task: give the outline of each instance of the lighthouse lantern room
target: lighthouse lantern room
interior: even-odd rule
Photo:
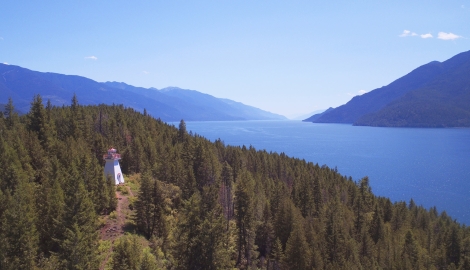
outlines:
[[[122,183],[124,183],[124,177],[123,177],[119,163],[119,159],[121,159],[121,157],[114,148],[110,148],[107,152],[103,157],[106,162],[104,170],[105,177],[108,177],[108,175],[114,178],[116,186]]]

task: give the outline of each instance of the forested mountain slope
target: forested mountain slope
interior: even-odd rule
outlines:
[[[231,104],[227,103],[225,99],[221,99],[195,91],[179,89],[178,95],[172,94],[167,91],[160,91],[154,88],[148,88],[136,87],[122,83],[110,82],[100,83],[84,77],[78,76],[39,72],[12,65],[0,64],[0,103],[6,103],[10,97],[14,100],[18,110],[25,112],[29,111],[30,100],[33,95],[39,94],[45,98],[49,99],[54,106],[70,105],[70,96],[76,94],[83,105],[114,104],[122,104],[141,112],[145,109],[150,114],[165,121],[178,121],[182,119],[197,121],[212,121],[217,120],[221,121],[240,120],[270,120],[274,119],[281,120],[286,119],[285,117],[255,108],[241,103]],[[199,99],[187,99],[185,93],[191,93]]]
[[[135,231],[128,236],[141,235],[149,240],[145,250],[140,242],[123,239],[114,244],[113,269],[151,269],[152,263],[169,269],[346,269],[468,269],[470,265],[470,230],[434,208],[427,210],[410,201],[392,203],[389,199],[373,196],[367,177],[356,182],[327,167],[323,167],[281,154],[257,150],[253,148],[228,146],[219,140],[213,143],[199,136],[187,133],[184,122],[177,128],[121,105],[81,106],[74,97],[70,107],[43,106],[41,97],[35,96],[28,114],[20,117],[11,110],[13,103],[0,119],[0,246],[0,269],[98,269],[101,243],[98,239],[97,216],[108,213],[115,207],[114,186],[104,178],[102,154],[112,145],[122,154],[121,167],[126,175],[140,175],[140,192],[134,206]]]
[[[470,127],[470,60],[458,66],[458,68],[437,77],[431,82],[424,86],[408,93],[387,105],[377,112],[364,115],[353,124],[357,125],[403,127]]]
[[[349,102],[326,113],[316,118],[311,122],[324,123],[353,123],[357,125],[388,126],[440,127],[470,126],[470,84],[469,80],[470,68],[470,50],[459,54],[443,62],[434,61],[419,67],[411,72],[388,85],[371,91],[365,94],[352,98]]]

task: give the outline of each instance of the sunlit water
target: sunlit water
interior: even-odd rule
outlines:
[[[300,158],[321,165],[325,164],[332,168],[336,167],[341,174],[351,176],[356,180],[369,175],[372,190],[376,195],[389,197],[394,201],[409,201],[412,197],[417,204],[427,207],[436,206],[439,211],[445,211],[460,222],[470,225],[470,129],[433,129],[358,127],[340,124],[315,124],[296,121],[225,121],[223,122],[186,122],[187,129],[213,141],[219,138],[229,145],[244,145],[275,152],[283,152],[290,156]]]

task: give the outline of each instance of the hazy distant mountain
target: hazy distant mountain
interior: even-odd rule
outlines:
[[[182,119],[189,121],[230,120],[258,120],[285,119],[285,117],[232,101],[221,99],[192,90],[184,90],[177,88],[169,88],[161,91],[154,88],[149,89],[113,82],[100,83],[84,77],[78,76],[39,72],[12,65],[0,64],[0,103],[7,103],[10,96],[13,100],[15,108],[23,112],[28,112],[34,95],[40,94],[45,102],[48,98],[54,106],[69,105],[74,92],[77,96],[79,103],[83,105],[96,104],[122,104],[141,112],[145,108],[149,114],[165,121],[178,121]],[[172,89],[178,89],[175,93]],[[192,94],[195,98],[189,98]]]
[[[334,109],[332,107],[328,108],[328,109],[318,113],[316,113],[306,119],[302,120],[304,122],[312,122],[318,119],[326,113],[331,111]]]
[[[356,96],[344,105],[325,113],[318,118],[310,121],[321,123],[353,123],[357,125],[388,126],[433,127],[443,127],[470,126],[470,51],[457,55],[443,62],[434,61],[419,67],[411,72],[388,85],[374,90],[360,96]]]
[[[309,113],[300,114],[296,114],[288,116],[286,116],[290,119],[295,120],[304,120],[308,118],[313,115],[322,113],[326,110],[324,109],[320,109],[322,110],[316,110]]]

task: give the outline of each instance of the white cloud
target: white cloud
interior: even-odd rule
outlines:
[[[408,30],[404,30],[402,34],[398,35],[401,37],[413,36],[417,36],[418,35],[414,32],[412,32]]]
[[[421,34],[420,37],[424,39],[431,38],[433,38],[432,34],[428,33],[426,34]]]
[[[362,90],[362,89],[358,91],[358,94],[361,95],[367,93],[367,91],[366,90]]]
[[[2,64],[9,65],[9,63],[5,62]]]
[[[147,71],[143,71],[143,75],[144,74],[146,75],[150,73]]]
[[[99,59],[95,56],[89,56],[85,57],[85,59],[95,60]]]
[[[450,32],[448,33],[443,32],[439,32],[437,38],[443,40],[454,40],[460,38],[462,38],[462,36],[457,35]]]

